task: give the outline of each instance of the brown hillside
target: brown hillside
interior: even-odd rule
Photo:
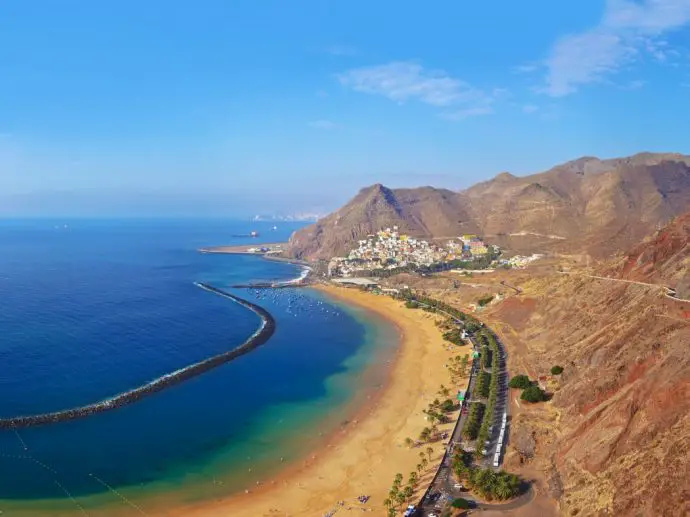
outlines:
[[[558,251],[584,250],[596,256],[605,256],[626,248],[690,206],[690,157],[674,154],[643,153],[631,157],[608,160],[587,157],[564,164],[542,173],[523,177],[502,173],[493,179],[460,192],[425,187],[416,189],[389,189],[379,184],[365,189],[342,208],[313,225],[299,231],[292,237],[289,250],[292,255],[303,258],[327,258],[344,252],[360,237],[383,227],[396,225],[414,235],[428,238],[454,236],[464,232],[479,232],[505,246],[526,251],[548,247]]]
[[[538,277],[517,273],[513,282],[519,282],[523,292],[491,307],[479,316],[496,328],[506,344],[511,374],[528,373],[534,378],[541,377],[554,398],[546,404],[515,406],[507,463],[508,470],[541,471],[549,494],[558,500],[561,515],[682,516],[690,514],[690,357],[687,347],[690,342],[690,303],[669,299],[656,287],[554,272]],[[651,239],[635,247],[626,260],[594,272],[604,277],[614,272],[624,277],[664,283],[686,272],[689,214],[678,218]],[[559,364],[565,369],[560,376],[549,376],[550,367]],[[525,457],[525,444],[536,451],[533,458]]]
[[[291,255],[301,258],[329,258],[336,255],[343,254],[351,248],[353,243],[367,235],[386,227],[399,226],[400,230],[418,236],[438,236],[455,235],[463,231],[476,231],[475,227],[456,193],[447,190],[425,187],[414,189],[389,189],[379,184],[361,190],[346,206],[292,235],[290,242]]]
[[[687,244],[690,240],[690,212],[674,219],[671,223],[655,234],[653,238],[633,248],[620,263],[611,268],[611,273],[626,279],[662,284],[677,288],[679,296],[683,298],[690,298],[690,248]]]

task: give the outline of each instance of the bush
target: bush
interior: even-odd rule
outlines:
[[[490,303],[493,299],[494,297],[491,295],[480,298],[478,301],[478,305],[481,307],[483,307]]]
[[[492,376],[488,373],[484,371],[481,371],[478,376],[476,385],[475,390],[478,392],[480,396],[485,398],[489,396],[490,392],[490,384]]]
[[[534,403],[544,401],[547,399],[546,395],[537,385],[532,385],[524,390],[521,395],[521,400]]]
[[[553,366],[550,371],[552,375],[560,375],[563,371],[563,367],[556,365],[557,366]]]
[[[510,388],[525,389],[529,388],[532,384],[527,375],[516,375],[510,380],[509,385]]]
[[[416,309],[420,306],[419,305],[416,301],[412,300],[411,300],[407,302],[406,302],[405,306],[410,309]]]
[[[451,505],[453,508],[460,509],[467,509],[471,508],[469,502],[465,499],[461,498],[457,498],[452,501]]]

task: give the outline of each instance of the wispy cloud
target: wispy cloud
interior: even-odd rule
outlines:
[[[478,106],[476,107],[472,107],[455,111],[451,111],[445,112],[440,114],[440,117],[447,120],[456,121],[465,119],[471,117],[481,116],[493,114],[495,112],[491,106]]]
[[[337,124],[329,120],[325,120],[321,119],[323,120],[319,120],[309,121],[308,126],[313,128],[320,129],[332,129],[338,126],[337,125]]]
[[[456,120],[468,116],[489,113],[490,106],[497,98],[507,95],[507,90],[496,89],[491,92],[485,92],[472,86],[466,82],[453,77],[441,70],[427,70],[417,63],[397,61],[381,65],[351,69],[337,76],[341,84],[358,92],[383,96],[395,102],[402,104],[409,101],[416,101],[437,107],[449,108],[449,112],[441,115],[445,118]]]
[[[325,52],[334,56],[351,57],[357,55],[357,50],[354,46],[338,44],[339,45],[332,45],[326,48]]]
[[[523,113],[530,114],[535,112],[539,110],[539,107],[535,105],[529,104],[525,105],[521,107]]]
[[[564,37],[556,43],[544,64],[547,70],[543,92],[554,97],[560,97],[576,92],[579,86],[590,83],[603,81],[607,75],[612,74],[646,54],[650,55],[658,61],[664,61],[674,52],[660,36],[690,23],[690,0],[644,0],[640,2],[629,0],[607,0],[604,15],[597,26],[585,32]]]

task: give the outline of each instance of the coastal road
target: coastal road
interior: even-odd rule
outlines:
[[[452,459],[454,449],[463,445],[462,430],[467,417],[461,411],[449,443],[448,449],[429,488],[420,503],[417,515],[439,514],[443,507],[454,498],[462,497],[473,502],[477,508],[488,510],[505,511],[514,509],[525,505],[532,501],[533,495],[531,488],[523,494],[508,502],[499,504],[480,503],[473,499],[463,488],[459,487],[452,471]],[[480,466],[493,468],[493,454],[496,450],[499,431],[503,412],[509,413],[506,361],[506,352],[499,338],[494,334],[498,346],[499,360],[499,388],[493,418],[493,430],[490,436],[490,443],[487,447],[490,452],[486,457],[478,462]],[[463,408],[469,405],[470,400],[478,400],[473,396],[477,372],[482,368],[481,359],[477,359],[473,362]],[[469,337],[475,351],[480,349],[474,337]],[[508,424],[504,441],[504,447],[507,442],[509,429]],[[483,447],[485,444],[476,444],[475,447]],[[454,318],[458,324],[463,324]]]

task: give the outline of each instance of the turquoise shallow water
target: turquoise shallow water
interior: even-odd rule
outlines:
[[[269,479],[286,463],[306,455],[316,441],[339,427],[384,380],[384,365],[396,342],[396,331],[385,322],[356,308],[344,307],[311,290],[290,289],[272,292],[243,291],[236,293],[267,308],[276,318],[277,332],[267,344],[236,361],[130,406],[82,420],[13,432],[0,432],[0,508],[45,508],[44,499],[63,499],[51,505],[80,514],[79,504],[91,512],[104,504],[113,507],[122,504],[114,489],[145,506],[148,494],[184,487],[185,498],[217,497]],[[204,255],[194,252],[200,246],[233,242],[232,235],[249,231],[246,225],[216,221],[72,221],[66,228],[47,221],[24,221],[0,225],[3,252],[0,258],[0,324],[4,330],[0,345],[0,415],[8,416],[54,410],[94,402],[239,344],[257,328],[259,318],[245,309],[192,285],[196,280],[222,287],[245,281],[292,278],[300,274],[297,267],[246,256]],[[283,240],[294,227],[285,227],[269,240]],[[254,224],[251,228],[267,234],[271,229]]]

